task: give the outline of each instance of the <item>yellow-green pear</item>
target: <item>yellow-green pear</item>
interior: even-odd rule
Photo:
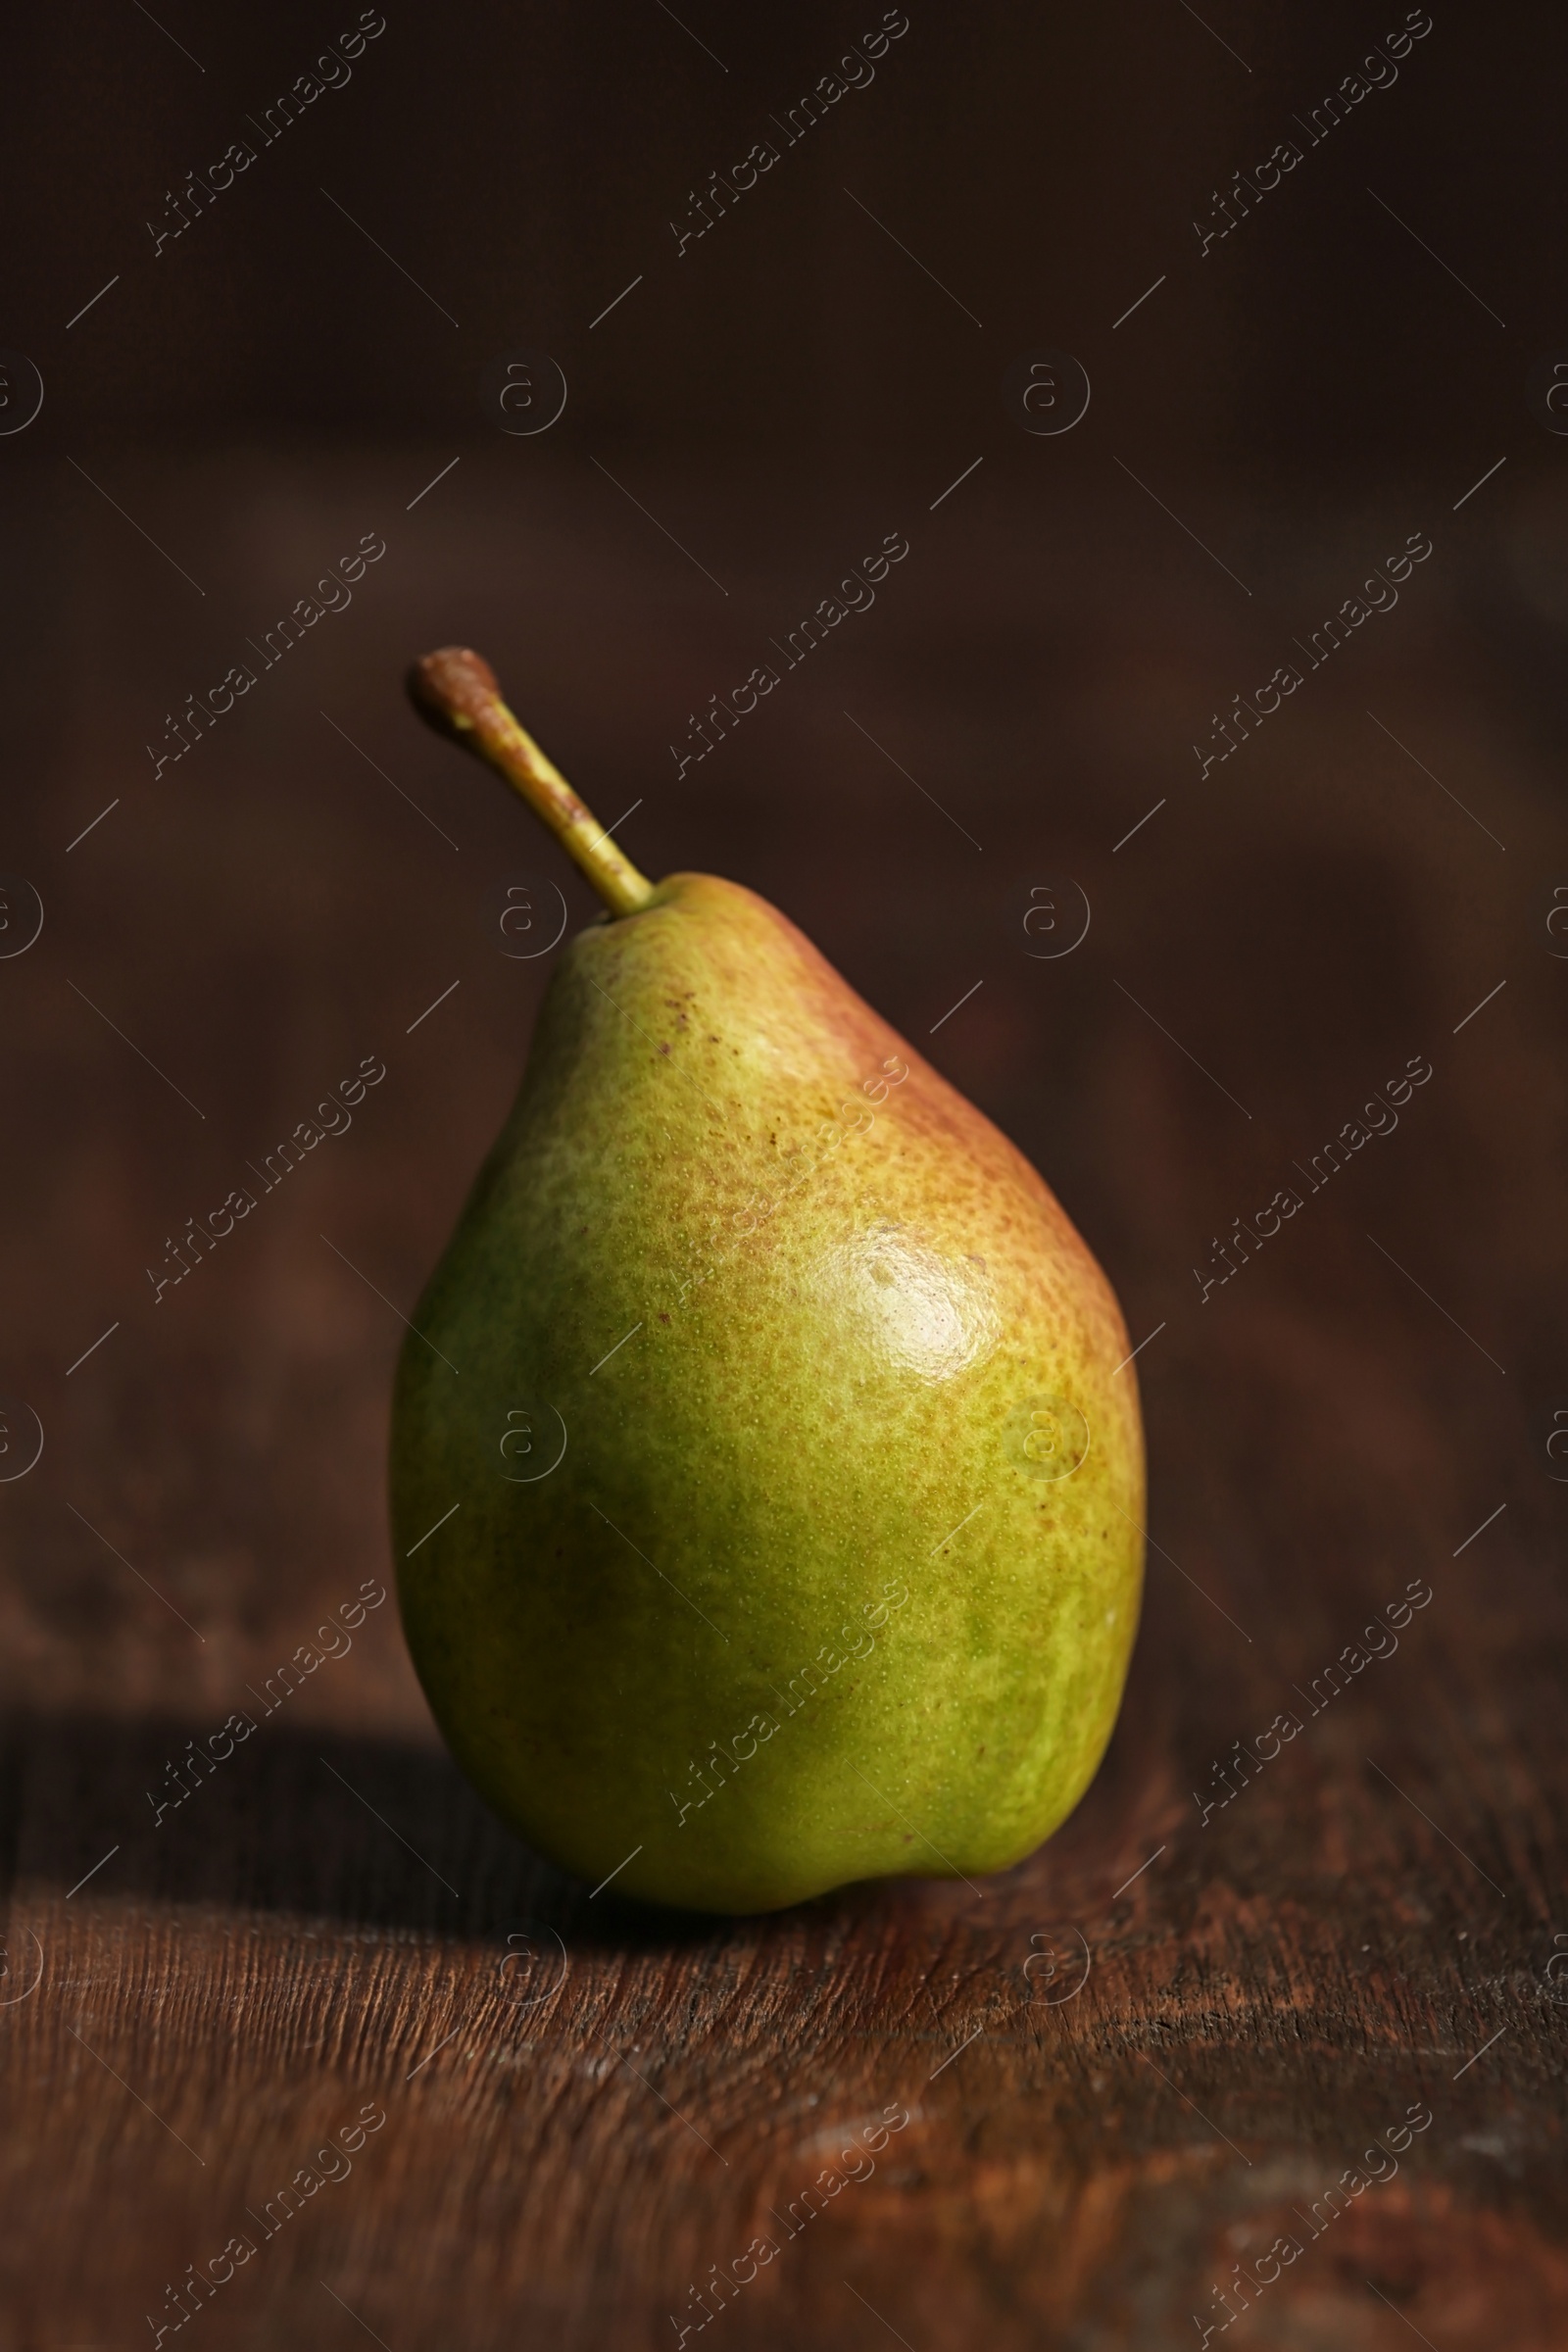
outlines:
[[[404,1623],[413,1659],[451,1750],[482,1795],[534,1845],[598,1887],[720,1913],[769,1910],[870,1876],[976,1877],[1017,1863],[1059,1824],[1088,1787],[1112,1729],[1137,1625],[1142,1568],[1143,1445],[1128,1337],[1108,1283],[1047,1186],[1011,1144],[861,1000],[780,911],[740,884],[690,872],[648,883],[517,723],[477,656],[450,648],[417,663],[410,684],[422,714],[488,760],[553,828],[610,907],[564,950],[542,1005],[519,1094],[415,1316],[398,1370],[391,1438],[392,1518]]]

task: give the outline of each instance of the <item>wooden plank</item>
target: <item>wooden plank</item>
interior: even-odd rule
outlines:
[[[13,1387],[36,1400],[49,1436],[39,1470],[0,1493],[5,1679],[0,2346],[185,2340],[166,2292],[238,2239],[255,2247],[185,2324],[213,2345],[663,2346],[1145,2349],[1196,2342],[1248,2293],[1240,2339],[1260,2347],[1546,2351],[1568,2339],[1568,2197],[1561,2143],[1565,2037],[1562,1492],[1545,1473],[1540,1418],[1560,1380],[1561,970],[1521,923],[1504,950],[1462,819],[1394,798],[1357,679],[1324,680],[1256,788],[1192,805],[1136,865],[1109,867],[1110,808],[1153,782],[1097,771],[1049,851],[1096,899],[1095,954],[1038,967],[1011,937],[1029,901],[956,897],[945,846],[895,831],[868,906],[809,845],[836,780],[800,781],[797,732],[830,724],[837,686],[800,680],[800,717],[758,739],[759,807],[790,806],[793,848],[714,801],[656,809],[651,863],[691,862],[695,841],[787,905],[912,1032],[984,964],[989,985],[940,1038],[948,1067],[1036,1153],[1107,1261],[1140,1338],[1154,1496],[1147,1615],[1121,1727],[1091,1795],[1050,1846],[999,1882],[853,1887],[774,1919],[718,1923],[642,1911],[562,1878],[493,1824],[433,1742],[389,1605],[161,1823],[146,1792],[365,1581],[387,1578],[380,1446],[390,1366],[408,1306],[506,1102],[543,974],[494,954],[479,898],[378,803],[331,805],[306,732],[319,684],[277,682],[274,739],[237,735],[222,797],[178,779],[121,838],[119,880],[80,892],[8,978],[20,1081],[4,1190]],[[142,1270],[331,1080],[373,1051],[389,1069],[347,1136],[260,1202],[252,1226],[155,1306]],[[1315,1193],[1285,1171],[1415,1053],[1435,1067],[1400,1122]],[[408,770],[487,875],[542,858],[432,745]],[[1553,839],[1514,748],[1473,753],[1512,860],[1544,872]],[[1302,1210],[1234,1281],[1200,1304],[1192,1261],[1287,1181]],[[953,705],[954,681],[927,682],[924,623],[890,612],[885,653],[916,711]],[[1038,724],[1027,704],[974,719],[996,775],[1025,774]],[[1330,1697],[1323,1673],[1412,1582],[1432,1594]],[[999,785],[981,827],[1022,873],[1040,837],[1037,808]],[[1203,1820],[1220,1766],[1288,1709],[1302,1727]],[[71,976],[191,1091],[198,1122],[63,987]],[[658,721],[659,686],[643,674],[615,738],[628,776]],[[1111,984],[1118,976],[1248,1106],[1233,1110]],[[1427,655],[1425,694],[1478,694],[1453,638]],[[377,676],[425,625],[390,592]],[[1078,719],[1122,689],[1105,672],[1058,691]],[[1266,2285],[1234,2285],[1282,2238],[1298,2249]],[[1364,2156],[1413,2110],[1431,2121],[1388,2157]],[[408,1025],[456,977],[447,1027]],[[108,670],[105,705],[129,709],[129,673]],[[1453,1034],[1505,967],[1506,996]]]

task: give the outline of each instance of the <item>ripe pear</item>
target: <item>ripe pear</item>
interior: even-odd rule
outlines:
[[[694,872],[648,883],[513,717],[486,663],[455,647],[425,658],[409,680],[420,712],[493,765],[547,819],[611,909],[565,948],[549,984],[519,1094],[416,1314],[397,1375],[391,1441],[392,1514],[404,1624],[413,1660],[451,1750],[482,1795],[536,1847],[594,1886],[717,1913],[770,1911],[860,1878],[974,1877],[1017,1863],[1061,1823],[1090,1783],[1113,1726],[1136,1630],[1142,1576],[1143,1445],[1128,1337],[1108,1283],[1046,1184],[1008,1141],[857,995],[783,913],[740,884]]]

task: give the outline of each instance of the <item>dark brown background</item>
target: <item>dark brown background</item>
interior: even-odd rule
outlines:
[[[1568,854],[1561,801],[1564,450],[1525,406],[1526,369],[1560,347],[1562,29],[1542,11],[1436,20],[1400,72],[1201,263],[1190,221],[1404,14],[1170,7],[922,14],[877,72],[680,262],[666,223],[881,12],[706,15],[642,7],[402,12],[331,93],[155,263],[144,225],[357,12],[234,21],[125,11],[41,12],[12,36],[1,339],[43,370],[44,413],[1,447],[9,782],[0,864],[42,894],[43,934],[0,971],[7,1054],[0,1385],[42,1418],[43,1459],[0,1494],[5,1698],[4,2346],[151,2342],[146,2315],[370,2098],[387,2126],[190,2327],[214,2346],[672,2346],[670,2316],[889,2101],[912,2123],[719,2321],[714,2343],[1164,2349],[1415,2100],[1433,2125],[1236,2327],[1261,2352],[1556,2347],[1568,2338],[1568,2209],[1562,2184],[1564,1507],[1545,1444],[1568,1383],[1563,1311],[1563,989],[1544,915]],[[513,1090],[548,966],[497,953],[493,894],[509,874],[586,891],[499,793],[414,723],[397,683],[410,653],[454,638],[484,646],[550,750],[644,866],[706,865],[760,888],[1037,1159],[1111,1274],[1143,1351],[1153,1538],[1144,1632],[1116,1742],[1078,1816],[1030,1864],[986,1887],[862,1886],[771,1920],[717,1925],[593,1901],[495,1827],[441,1755],[390,1607],[157,1833],[144,1792],[365,1579],[390,1576],[382,1495],[386,1390],[400,1330]],[[389,1067],[354,1123],[157,1307],[144,1269],[368,1053]],[[886,532],[911,542],[878,598],[680,783],[667,747]],[[1368,623],[1234,760],[1200,781],[1194,743],[1414,530],[1435,542],[1394,612]],[[388,554],[208,740],[155,782],[144,745],[368,529]],[[1433,1080],[1238,1281],[1200,1303],[1191,1269],[1414,1054]],[[1400,1642],[1205,1830],[1192,1793],[1415,1576],[1435,1594]],[[571,394],[550,433],[506,439],[475,398],[485,364],[518,345],[554,352]],[[1076,352],[1095,397],[1070,435],[1025,436],[998,397],[1006,365],[1040,346]],[[1030,959],[1030,890],[1075,878],[1094,914],[1074,955]],[[527,1922],[540,1957],[518,2002],[505,1937]],[[1089,1947],[1076,1998],[1029,1960]],[[420,293],[324,200],[326,187],[429,293]],[[952,292],[932,283],[843,193],[849,186]]]

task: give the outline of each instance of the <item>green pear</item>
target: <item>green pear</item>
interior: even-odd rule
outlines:
[[[489,760],[551,824],[612,910],[565,947],[548,988],[519,1094],[415,1317],[397,1375],[391,1441],[392,1516],[404,1624],[413,1660],[451,1750],[481,1794],[537,1848],[594,1885],[708,1912],[762,1912],[878,1875],[976,1878],[1024,1858],[1063,1820],[1090,1783],[1113,1726],[1137,1626],[1143,1550],[1143,1451],[1134,1364],[1114,1295],[1063,1209],[1016,1149],[858,997],[780,911],[740,884],[686,872],[650,885],[508,711],[492,672],[472,652],[451,648],[416,664],[410,685],[423,714]]]

